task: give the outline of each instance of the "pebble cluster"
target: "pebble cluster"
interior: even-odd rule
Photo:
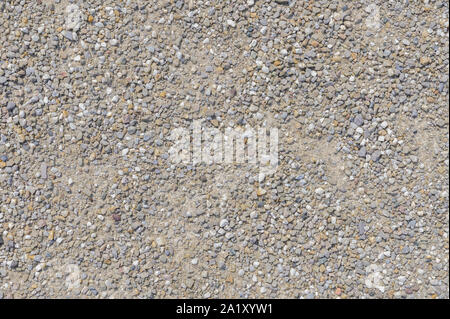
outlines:
[[[230,0],[218,1],[182,0],[120,1],[17,0],[0,2],[0,298],[449,298],[449,5],[447,1],[420,1]],[[276,127],[279,131],[279,164],[276,172],[260,182],[257,169],[244,164],[174,165],[169,157],[170,133],[176,127],[189,127],[195,119],[203,119],[206,127]]]

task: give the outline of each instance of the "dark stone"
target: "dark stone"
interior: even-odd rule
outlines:
[[[8,111],[11,111],[15,109],[16,105],[14,102],[10,101],[9,101],[6,108],[7,108]]]

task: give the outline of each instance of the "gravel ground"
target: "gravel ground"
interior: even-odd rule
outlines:
[[[255,0],[233,1],[98,1],[37,0],[0,2],[0,298],[449,298],[449,101],[449,6],[447,1],[261,1]],[[279,129],[279,162],[276,172],[260,181],[256,168],[243,164],[174,164],[169,157],[171,131],[177,127],[189,127],[195,119],[203,119],[205,127],[270,127]]]

